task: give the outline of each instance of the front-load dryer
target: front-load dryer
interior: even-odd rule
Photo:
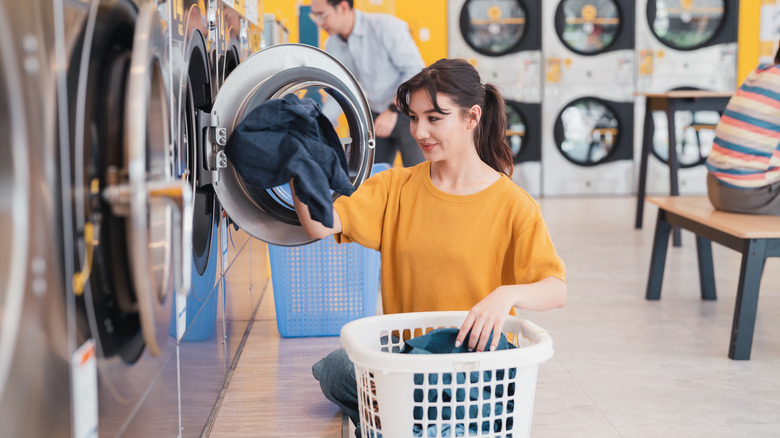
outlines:
[[[173,301],[190,290],[192,204],[190,187],[178,176],[171,127],[169,44],[158,9],[152,2],[134,2],[122,0],[94,0],[90,2],[62,1],[63,30],[59,42],[63,80],[58,90],[59,126],[59,184],[64,294],[75,297],[76,345],[94,342],[99,380],[98,391],[99,435],[177,435],[179,428],[177,390],[162,390],[177,383],[176,343],[168,340]]]
[[[542,22],[541,18],[542,4],[541,0],[455,0],[448,3],[448,57],[467,59],[479,72],[483,82],[497,84],[507,102],[506,108],[508,123],[507,139],[513,151],[515,168],[512,179],[533,196],[541,195],[541,107],[542,85],[541,67],[542,57]]]
[[[543,11],[544,29],[543,48],[545,59],[545,83],[542,107],[542,190],[545,196],[572,195],[624,195],[633,192],[633,164],[634,36],[634,1],[606,0],[564,0],[544,3]]]
[[[637,92],[642,93],[661,93],[673,90],[699,89],[713,91],[732,92],[736,89],[737,59],[737,34],[739,7],[739,0],[637,0],[636,48],[637,64]],[[715,126],[719,122],[720,113],[713,111],[679,111],[675,116],[678,161],[680,165],[678,172],[679,190],[681,194],[706,194],[706,168],[703,164],[711,149]],[[647,193],[669,194],[669,173],[666,161],[668,150],[667,118],[663,112],[655,112],[652,117],[654,125],[653,157],[648,160]],[[636,102],[637,128],[641,127],[644,116],[644,98],[639,97]],[[641,149],[641,129],[637,129],[636,144],[637,155]]]

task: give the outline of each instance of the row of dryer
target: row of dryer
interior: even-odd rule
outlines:
[[[286,34],[277,21],[263,16],[259,1],[51,0],[0,2],[0,134],[4,139],[0,164],[0,346],[0,422],[3,436],[92,437],[145,436],[203,436],[215,411],[215,404],[268,281],[265,242],[294,246],[309,242],[290,204],[277,189],[264,190],[246,184],[223,154],[226,140],[245,115],[267,100],[290,94],[316,94],[339,103],[346,123],[342,140],[350,168],[350,176],[356,187],[368,176],[373,160],[373,128],[370,109],[358,83],[340,63],[315,47],[279,44]]]
[[[516,153],[515,180],[532,194],[545,196],[601,194],[622,195],[635,193],[636,179],[644,106],[640,93],[657,93],[680,89],[699,89],[717,91],[733,91],[736,87],[738,0],[458,0],[448,2],[449,32],[448,56],[465,58],[475,65],[485,80],[499,84],[508,100],[507,111],[510,124],[509,141]],[[677,113],[677,148],[681,163],[680,180],[682,192],[704,192],[706,171],[702,164],[709,152],[718,112]],[[668,193],[666,115],[653,114],[656,130],[654,153],[648,172],[648,191]]]

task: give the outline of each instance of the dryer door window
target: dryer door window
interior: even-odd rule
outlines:
[[[564,0],[559,5],[556,14],[556,31],[563,44],[576,53],[587,55],[592,55],[600,53],[608,49],[616,40],[622,24],[621,11],[614,0]]]
[[[521,113],[510,105],[508,103],[505,107],[505,111],[507,116],[507,132],[506,139],[511,148],[515,164],[517,164],[522,153],[525,152],[526,122]]]
[[[620,131],[620,124],[615,112],[597,98],[583,98],[575,101],[566,106],[560,114],[556,122],[556,143],[562,155],[571,162],[583,166],[591,166],[599,164],[608,159],[615,149]]]
[[[704,164],[711,150],[715,135],[715,128],[720,118],[719,113],[714,111],[676,111],[675,116],[675,128],[676,148],[678,161],[680,168],[688,168]],[[667,163],[669,154],[668,120],[665,112],[655,111],[652,116],[654,126],[653,147],[653,154],[662,162]]]
[[[519,0],[467,0],[461,11],[460,20],[460,30],[464,39],[471,48],[477,52],[489,56],[501,56],[513,52],[520,43],[526,33],[527,25],[526,21],[528,15],[526,10]]]
[[[284,44],[270,47],[255,54],[240,64],[226,80],[215,101],[212,113],[213,125],[206,128],[207,155],[204,159],[213,175],[214,188],[219,200],[233,221],[247,233],[266,242],[283,246],[303,245],[312,241],[301,227],[284,186],[269,189],[254,187],[246,183],[224,154],[225,141],[247,114],[264,102],[291,94],[312,98],[321,102],[325,113],[333,120],[338,120],[335,126],[346,155],[350,179],[356,188],[368,177],[372,165],[374,148],[373,125],[370,108],[359,84],[343,65],[325,52],[310,46],[295,44]]]
[[[724,0],[650,0],[647,4],[647,19],[650,27],[655,36],[664,44],[674,49],[681,50],[691,50],[699,48],[709,43],[713,39],[724,22],[726,8]]]

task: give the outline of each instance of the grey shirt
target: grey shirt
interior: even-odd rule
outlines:
[[[325,50],[345,65],[360,83],[366,93],[372,111],[379,113],[385,110],[395,99],[398,86],[419,72],[425,65],[420,53],[412,38],[407,23],[391,15],[375,13],[364,13],[355,9],[355,20],[352,32],[346,42],[338,35],[331,35],[325,42]]]

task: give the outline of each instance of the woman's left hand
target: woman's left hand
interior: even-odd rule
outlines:
[[[491,351],[497,348],[500,336],[506,317],[509,313],[513,304],[513,297],[510,289],[504,286],[500,286],[479,302],[471,309],[459,331],[456,340],[456,348],[467,340],[469,350],[484,351],[489,337],[493,334],[492,342],[489,347]],[[466,337],[469,331],[471,331],[468,341]]]

